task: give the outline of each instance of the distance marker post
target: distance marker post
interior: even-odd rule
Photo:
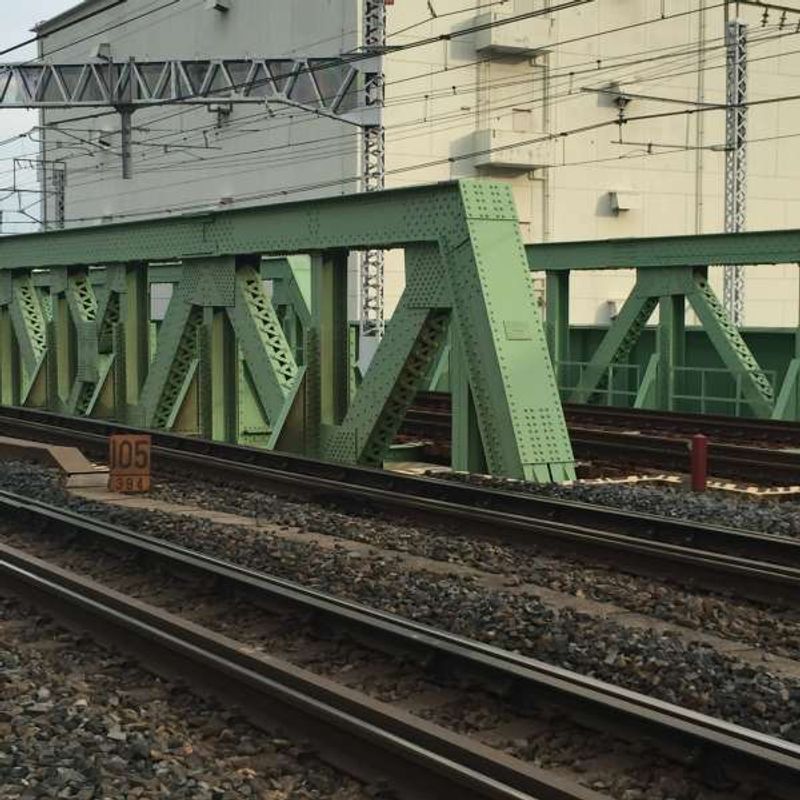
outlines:
[[[124,493],[144,493],[149,491],[151,487],[151,435],[111,435],[109,439],[109,490]]]

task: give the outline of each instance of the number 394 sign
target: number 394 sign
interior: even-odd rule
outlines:
[[[126,493],[139,493],[149,491],[151,486],[151,437],[147,435],[114,435],[109,438],[110,448],[109,457],[110,469],[109,490]]]

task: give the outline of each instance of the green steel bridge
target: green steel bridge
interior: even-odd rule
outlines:
[[[418,390],[446,386],[453,394],[453,462],[456,467],[542,482],[574,478],[574,461],[560,401],[620,403],[637,407],[673,409],[688,402],[729,404],[730,411],[760,418],[800,419],[800,335],[782,333],[781,347],[761,344],[762,350],[782,353],[763,370],[743,334],[732,325],[707,282],[708,267],[719,264],[780,264],[800,261],[800,230],[524,246],[510,188],[490,181],[461,181],[385,192],[13,236],[0,239],[0,399],[4,405],[23,405],[305,454],[335,461],[381,465]],[[391,247],[405,250],[406,286],[388,330],[364,376],[357,371],[357,340],[347,314],[349,253]],[[636,269],[637,283],[612,326],[591,332],[569,327],[569,282],[572,269]],[[163,322],[153,323],[150,310],[151,286],[170,283],[173,292]],[[546,315],[542,320],[530,271],[546,273]],[[702,334],[709,364],[693,364],[686,345]],[[693,307],[703,331],[686,329],[685,305]],[[657,307],[657,328],[646,327]],[[688,388],[700,374],[701,389]]]

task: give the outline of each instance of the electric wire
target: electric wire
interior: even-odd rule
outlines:
[[[492,88],[503,86],[505,87],[518,84],[522,82],[527,83],[531,82],[526,78],[521,81],[510,81],[490,82]],[[185,142],[187,139],[187,130],[181,132],[167,133],[155,137],[151,137],[150,142],[161,140],[167,137],[180,134]],[[392,106],[407,102],[413,102],[420,95],[415,94],[401,99],[390,102],[386,105]],[[202,133],[208,132],[213,129],[208,126],[200,126],[194,130],[198,130]],[[248,120],[260,116],[257,114],[249,115],[243,119]],[[468,87],[459,87],[460,92],[468,91]],[[448,97],[452,92],[442,90]],[[696,55],[696,49],[693,48],[692,53]],[[574,70],[570,70],[570,74],[575,75]],[[435,95],[430,94],[431,99],[435,99]],[[225,135],[225,140],[229,140],[229,136]],[[586,71],[594,73],[595,69]],[[481,84],[475,84],[477,89]]]
[[[264,192],[244,194],[229,199],[229,202],[246,202],[280,197],[284,198],[295,194],[345,186],[357,181],[360,176],[354,175],[339,179],[335,179]],[[497,146],[449,157],[387,170],[387,175],[397,175],[457,162],[508,149],[508,146]],[[616,125],[617,120],[605,120],[517,143],[513,146],[522,146],[552,140],[562,140],[570,136]],[[660,119],[682,117],[726,109],[724,105],[645,114],[628,117],[627,123]],[[171,208],[163,210],[167,215],[204,208],[215,202],[217,198],[206,198],[183,204],[178,204]],[[746,107],[757,107],[779,103],[800,101],[800,94],[793,94],[750,101],[742,105]],[[160,209],[149,209],[119,213],[114,216],[118,219],[129,219],[149,216]],[[87,222],[101,218],[96,216],[72,217],[70,222]]]
[[[261,152],[278,149],[270,146],[270,148],[259,148],[234,154],[228,154],[217,157],[211,157],[202,159],[202,161],[192,162],[189,167],[185,167],[184,162],[179,165],[169,165],[161,167],[161,169],[184,168],[190,168],[204,164],[211,166],[211,162],[216,158],[224,159],[228,163],[234,163],[231,159],[238,158],[245,155],[249,156]],[[503,106],[493,106],[490,111],[493,113],[504,108],[513,108],[520,104],[516,101],[520,98],[513,98],[513,102],[508,103]],[[311,141],[302,143],[291,143],[284,147],[291,148],[298,144],[311,145]],[[405,126],[413,126],[417,125],[417,121],[413,120],[402,124]],[[332,140],[337,140],[341,137],[327,137]],[[306,152],[301,157],[305,160],[308,156]],[[393,141],[399,141],[399,139],[393,139]],[[438,127],[437,132],[442,130]]]
[[[693,52],[697,53],[696,46],[693,50]],[[646,24],[648,23],[637,23],[634,25]],[[629,28],[634,26],[625,26],[625,28]],[[655,20],[651,20],[647,22],[651,22]],[[238,154],[234,154],[234,158],[236,155]],[[201,163],[203,162],[199,162],[197,163]],[[583,38],[585,37],[580,37]]]

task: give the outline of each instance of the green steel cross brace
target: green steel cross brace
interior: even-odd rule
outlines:
[[[4,402],[21,403],[307,453],[327,459],[381,465],[409,406],[435,366],[448,332],[459,361],[459,391],[454,400],[454,451],[456,460],[504,476],[544,481],[574,479],[574,462],[511,193],[507,185],[484,181],[462,181],[428,187],[2,238],[0,242],[0,387]],[[350,252],[392,248],[406,250],[406,288],[380,347],[357,389],[352,370],[353,348],[347,315],[347,265]],[[155,279],[173,285],[165,318],[154,326],[150,319],[147,285]],[[46,303],[31,276],[50,291]]]
[[[604,388],[617,364],[624,363],[657,308],[659,313],[656,351],[650,357],[633,406],[672,409],[678,394],[677,377],[686,362],[686,334],[685,309],[688,304],[694,311],[719,358],[751,413],[760,418],[799,419],[798,398],[800,374],[800,348],[786,371],[780,391],[776,392],[737,328],[730,321],[707,281],[708,264],[766,265],[796,263],[800,254],[800,230],[649,238],[528,245],[527,255],[530,268],[547,274],[547,313],[546,326],[552,356],[557,366],[569,361],[569,276],[573,271],[592,270],[636,269],[637,275],[635,286],[569,394],[570,402],[589,402]]]

